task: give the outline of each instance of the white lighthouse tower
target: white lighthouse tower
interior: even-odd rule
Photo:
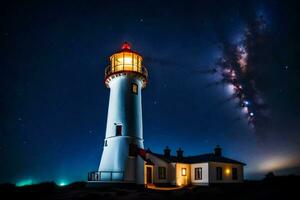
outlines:
[[[143,134],[142,111],[142,96],[141,98],[142,89],[146,87],[148,74],[146,69],[142,65],[142,56],[131,50],[130,45],[125,42],[122,46],[121,50],[113,54],[110,58],[110,64],[105,70],[105,78],[104,80],[106,87],[110,89],[109,105],[108,110],[106,130],[103,151],[98,172],[94,173],[92,178],[96,181],[107,182],[136,182],[136,174],[138,162],[132,152],[135,147],[143,148]]]

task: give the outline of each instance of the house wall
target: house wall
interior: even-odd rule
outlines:
[[[128,156],[128,159],[126,160],[124,177],[124,181],[129,182],[136,182],[136,159],[138,158],[134,157]]]
[[[144,164],[145,166],[145,161],[139,156],[137,156],[136,161],[136,183],[139,184],[146,184],[145,181],[146,181],[145,176],[145,169]]]
[[[172,185],[176,185],[176,163],[170,163],[169,166],[169,172],[170,170],[169,176],[170,174],[169,179],[169,183]]]
[[[237,164],[216,162],[198,163],[193,164],[179,163],[169,163],[155,156],[148,152],[147,158],[151,160],[154,164],[153,169],[153,183],[168,183],[174,185],[180,186],[192,184],[193,185],[208,185],[211,183],[238,183],[243,182],[244,178],[243,169],[243,165]],[[166,167],[166,179],[158,179],[158,167]],[[198,167],[202,168],[202,180],[195,180],[195,168],[200,168]],[[222,170],[222,180],[217,180],[216,168],[221,166]],[[237,180],[232,180],[232,168],[237,168]],[[182,173],[183,168],[187,169],[185,177]],[[144,178],[145,176],[145,170],[143,167],[144,171]],[[137,174],[141,174],[138,171]]]
[[[214,162],[209,162],[209,183],[238,183],[243,182],[244,178],[243,173],[243,166],[239,164],[224,163]],[[222,180],[217,180],[216,169],[216,167],[222,167]],[[237,168],[237,180],[233,180],[232,177],[232,169],[233,167]],[[229,170],[228,173],[226,173],[226,170]]]
[[[171,178],[171,171],[170,164],[163,160],[149,153],[147,154],[147,158],[151,160],[154,164],[153,169],[153,182],[156,183],[169,183]],[[159,179],[158,176],[158,167],[166,167],[166,179]]]
[[[178,186],[189,185],[191,180],[191,175],[190,164],[178,163],[176,163],[176,185]],[[186,176],[182,175],[182,169],[185,168],[186,170]]]
[[[196,185],[208,185],[209,183],[209,164],[207,163],[198,163],[194,164],[191,164],[191,184]],[[195,168],[202,168],[202,179],[200,180],[195,180]]]

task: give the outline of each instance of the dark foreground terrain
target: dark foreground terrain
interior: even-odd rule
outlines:
[[[179,190],[167,191],[163,191],[151,190],[143,188],[133,188],[115,187],[107,186],[99,188],[91,188],[87,187],[85,182],[74,183],[70,185],[62,187],[57,186],[55,183],[43,183],[31,186],[15,187],[15,185],[9,184],[4,184],[0,185],[0,199],[46,199],[59,199],[64,200],[75,199],[106,199],[157,199],[155,200],[164,199],[214,199],[222,199],[226,200],[239,199],[245,200],[262,199],[266,200],[271,199],[277,199],[282,198],[286,200],[289,199],[298,199],[300,190],[300,176],[286,176],[284,177],[274,177],[262,180],[263,181],[247,181],[243,184],[235,184],[233,185],[229,184],[217,185],[206,187],[202,186],[196,187],[187,187]]]

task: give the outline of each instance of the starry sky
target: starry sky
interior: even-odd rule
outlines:
[[[134,50],[144,56],[143,65],[149,70],[149,83],[142,96],[143,106],[144,140],[145,147],[160,154],[167,144],[174,154],[179,146],[184,150],[184,155],[192,155],[212,152],[216,144],[222,145],[224,155],[248,163],[245,169],[246,179],[262,178],[269,170],[279,174],[299,173],[300,159],[300,120],[299,47],[299,29],[297,23],[298,16],[296,6],[286,1],[147,1],[38,1],[1,3],[0,54],[0,182],[8,182],[17,183],[22,180],[30,180],[34,182],[63,180],[67,182],[86,180],[87,172],[97,170],[102,150],[108,106],[109,90],[103,85],[104,69],[109,63],[108,57],[119,49],[124,41],[128,41]],[[226,82],[220,83],[220,75],[211,72],[226,53],[229,46],[236,45],[256,29],[250,26],[258,19],[263,19],[263,29],[258,31],[260,35],[252,34],[247,44],[248,58],[247,65],[252,66],[255,75],[250,82],[255,80],[255,90],[263,100],[267,111],[265,117],[257,120],[262,128],[256,129],[250,126],[246,118],[242,117],[241,109],[231,97],[230,88]]]

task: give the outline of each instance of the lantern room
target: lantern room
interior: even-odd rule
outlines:
[[[146,68],[142,66],[142,61],[143,59],[141,55],[131,50],[129,43],[125,42],[122,46],[121,50],[115,53],[111,56],[110,57],[110,65],[106,68],[105,73],[105,81],[107,86],[107,80],[108,80],[114,75],[122,73],[130,73],[132,72],[142,76],[144,82],[143,87],[145,87],[147,79],[148,74]]]
[[[138,54],[132,51],[131,52],[130,46],[126,41],[122,46],[122,50],[114,54],[110,57],[111,66],[113,71],[136,71],[140,72],[141,70],[142,57]]]

